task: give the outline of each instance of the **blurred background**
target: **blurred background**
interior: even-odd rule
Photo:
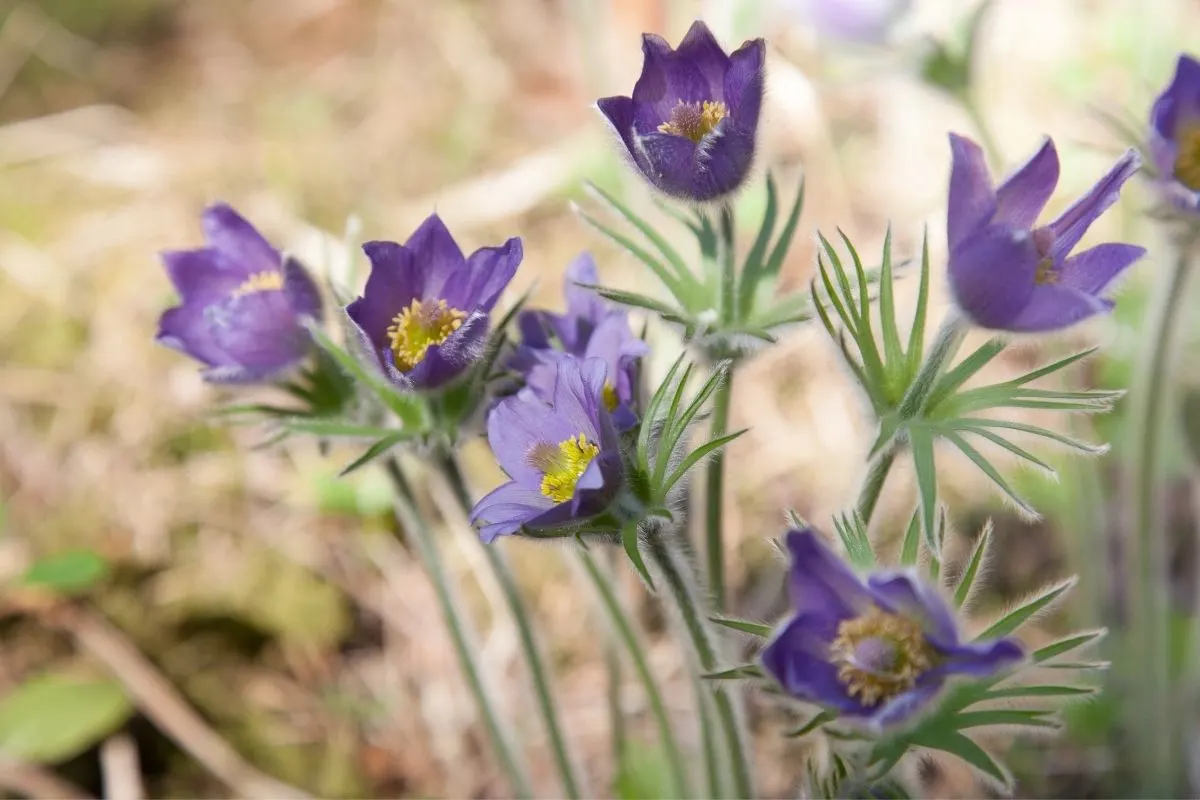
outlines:
[[[975,135],[975,123],[948,96],[922,83],[918,63],[934,38],[953,43],[973,5],[956,0],[918,0],[898,15],[884,42],[847,41],[812,14],[815,0],[4,0],[0,12],[0,796],[231,796],[261,771],[318,796],[493,796],[507,791],[479,726],[423,573],[394,537],[387,480],[369,470],[338,480],[352,449],[321,453],[307,441],[260,449],[265,432],[224,426],[210,412],[232,393],[202,384],[195,364],[152,343],[158,314],[173,300],[157,251],[199,246],[202,206],[223,198],[321,274],[365,272],[357,241],[404,238],[435,208],[467,251],[520,234],[527,254],[508,299],[533,285],[535,303],[560,304],[562,268],[583,248],[595,252],[606,284],[655,293],[653,278],[582,225],[569,209],[590,179],[666,225],[591,106],[597,96],[627,94],[641,67],[640,33],[656,31],[673,43],[701,16],[728,46],[765,35],[769,75],[760,160],[789,189],[805,175],[807,203],[785,271],[790,286],[803,289],[813,272],[815,232],[842,228],[863,253],[876,254],[890,221],[898,256],[913,257],[927,229],[941,304],[949,129]],[[1200,23],[1200,5],[1190,0],[999,0],[989,10],[973,55],[983,116],[1011,168],[1052,134],[1065,163],[1054,212],[1092,184],[1126,146],[1104,115],[1141,119]],[[738,616],[771,620],[783,613],[782,570],[765,538],[780,533],[786,507],[821,525],[855,498],[872,432],[824,332],[809,325],[746,365],[736,385],[732,425],[753,429],[732,447],[727,527]],[[964,548],[992,516],[1005,557],[990,567],[988,604],[998,606],[1056,576],[1083,573],[1073,604],[1044,628],[1111,622],[1118,597],[1121,411],[1072,431],[1114,444],[1110,456],[1088,463],[1045,456],[1064,467],[1057,480],[1022,471],[1014,479],[1046,516],[1038,522],[1015,518],[970,464],[945,455],[942,489]],[[646,744],[619,766],[610,757],[599,627],[589,597],[555,548],[512,540],[501,543],[517,568],[554,668],[568,734],[596,795],[655,797],[663,779],[643,698],[631,684],[622,700]],[[1150,195],[1134,186],[1089,237],[1139,242],[1152,250],[1121,290],[1117,313],[1054,340],[1010,347],[988,378],[1083,344],[1105,344],[1104,353],[1070,376],[1081,385],[1125,386],[1159,238],[1142,216]],[[1105,698],[1076,709],[1061,741],[993,743],[1012,758],[1022,796],[1120,796],[1121,735]],[[556,793],[552,761],[520,668],[515,636],[463,521],[448,515],[442,540],[455,577],[469,587],[484,660],[532,758],[539,794]],[[794,792],[803,744],[781,738],[784,716],[757,702],[752,708],[762,789],[771,796]],[[690,723],[688,670],[652,602],[627,582],[674,714]],[[1191,603],[1193,476],[1182,441],[1173,456],[1178,601]],[[79,578],[79,597],[65,604],[17,584],[30,566],[50,556]],[[885,538],[904,526],[916,500],[910,475],[890,479],[877,520]],[[978,796],[981,789],[951,763],[922,768],[932,794]],[[501,479],[484,443],[469,442],[466,459],[477,494]],[[671,330],[651,328],[652,372],[674,359],[679,346]],[[737,208],[748,231],[765,200],[756,180]],[[198,747],[230,769],[220,777],[194,756]]]

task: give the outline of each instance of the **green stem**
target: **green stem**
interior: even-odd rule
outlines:
[[[1172,720],[1177,719],[1171,676],[1168,540],[1161,513],[1163,499],[1162,442],[1167,412],[1169,374],[1175,359],[1184,315],[1180,314],[1191,263],[1187,247],[1181,247],[1178,259],[1158,287],[1158,292],[1149,314],[1142,369],[1133,385],[1130,437],[1132,445],[1129,472],[1132,477],[1132,524],[1128,527],[1127,562],[1130,608],[1127,629],[1130,651],[1140,657],[1130,701],[1135,746],[1138,750],[1139,792],[1148,797],[1173,795],[1179,773],[1178,742]]]
[[[957,352],[967,332],[967,324],[955,309],[951,309],[941,324],[929,352],[901,401],[897,414],[902,423],[916,417],[922,410],[944,368]]]
[[[718,612],[726,610],[726,595],[723,530],[725,460],[723,447],[709,458],[705,466],[706,489],[705,494],[705,533],[707,568],[710,594],[715,608]],[[714,439],[724,435],[727,431],[732,392],[732,373],[716,390],[713,396],[709,438]]]
[[[878,502],[883,486],[894,463],[898,448],[893,445],[877,455],[873,461],[855,507],[865,526],[868,525]]]
[[[735,255],[735,230],[732,203],[722,204],[720,212],[721,272],[719,311],[721,321],[726,324],[733,322],[737,313],[737,293]]]
[[[700,726],[701,740],[705,761],[707,788],[707,796],[712,798],[725,797],[723,772],[716,737],[716,726],[713,719],[714,711],[711,695],[703,677],[695,673],[693,681]]]
[[[652,532],[648,540],[652,560],[656,565],[674,600],[700,674],[715,672],[719,669],[717,646],[711,634],[703,604],[699,598],[693,570],[683,549],[682,541],[668,542],[671,532],[661,528]],[[732,769],[735,796],[741,798],[754,797],[753,777],[745,743],[745,734],[728,689],[714,686],[710,689],[724,736]]]
[[[480,544],[496,578],[516,626],[519,639],[535,691],[538,708],[546,729],[566,797],[577,798],[581,796],[579,783],[560,722],[547,671],[527,609],[513,576],[499,547]],[[442,460],[442,470],[464,512],[469,514],[472,507],[471,497],[463,476],[453,456],[445,454]]]
[[[609,578],[584,546],[576,547],[576,552],[599,597],[616,636],[626,651],[641,682],[658,729],[672,783],[672,796],[683,797],[688,795],[688,784],[684,763],[664,701],[646,657],[646,650],[638,639],[633,626],[620,603]]]
[[[626,752],[626,722],[621,700],[621,691],[623,683],[622,665],[617,644],[611,637],[606,637],[604,647],[607,681],[607,690],[613,757],[613,763],[617,765],[624,763]],[[616,547],[607,549],[609,580],[615,582],[615,566],[619,558],[619,551]]]
[[[461,608],[462,604],[444,570],[433,533],[415,511],[412,490],[396,459],[388,458],[383,463],[396,492],[395,510],[397,517],[415,548],[433,585],[439,606],[451,636],[458,660],[477,703],[487,732],[503,769],[507,775],[517,796],[525,798],[532,796],[531,786],[524,766],[518,761],[510,733],[502,723],[476,657],[479,648],[473,641]]]

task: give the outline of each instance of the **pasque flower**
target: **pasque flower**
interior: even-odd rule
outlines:
[[[788,694],[881,729],[901,722],[931,702],[947,680],[956,675],[985,677],[1012,666],[1024,657],[1021,646],[1009,638],[983,642],[962,642],[952,611],[940,594],[909,571],[879,571],[861,580],[836,556],[813,529],[790,530],[786,542],[791,558],[789,588],[795,615],[778,630],[761,655],[763,666]]]
[[[321,316],[320,292],[297,259],[283,256],[246,220],[225,203],[209,206],[201,216],[207,247],[165,252],[161,255],[167,274],[181,297],[181,304],[162,313],[156,340],[205,364],[204,379],[216,382],[245,383],[268,381],[291,369],[308,354],[313,342],[303,322]]]
[[[363,294],[345,309],[386,375],[396,384],[406,389],[435,389],[454,379],[483,352],[488,331],[490,311],[513,276],[523,256],[521,239],[511,238],[502,246],[481,248],[466,258],[436,213],[423,222],[404,245],[386,241],[371,241],[362,246],[372,265]]]
[[[733,192],[744,182],[753,160],[764,85],[765,44],[761,38],[750,41],[728,56],[703,22],[695,21],[676,50],[658,35],[643,35],[644,65],[631,97],[618,96],[599,99],[597,106],[620,137],[634,164],[652,185],[668,195],[695,201],[709,201]]]
[[[1174,205],[1188,212],[1200,212],[1200,62],[1188,55],[1180,55],[1172,82],[1156,100],[1152,108],[1149,150],[1165,194]]]
[[[565,278],[566,312],[526,311],[518,318],[523,340],[508,364],[522,374],[526,385],[545,401],[552,401],[558,363],[572,357],[581,359],[598,358],[607,366],[603,395],[605,404],[619,430],[627,430],[636,424],[635,397],[635,380],[638,360],[648,352],[646,344],[631,332],[627,312],[608,303],[594,291],[584,287],[598,284],[596,265],[591,255],[585,251],[567,267]]]
[[[1071,254],[1091,224],[1117,200],[1122,185],[1137,171],[1141,163],[1136,151],[1128,151],[1091,189],[1055,219],[1042,227],[1034,224],[1055,189],[1059,175],[1059,161],[1054,144],[1049,138],[1029,161],[994,189],[982,150],[968,138],[950,134],[953,163],[950,181],[948,224],[950,286],[958,306],[971,321],[984,328],[1022,332],[1045,331],[1063,328],[1093,315],[1110,310],[1114,303],[1100,295],[1112,281],[1146,252],[1142,247],[1120,243],[1101,244],[1080,253]]]
[[[471,522],[482,521],[481,537],[489,542],[499,535],[515,533],[523,527],[535,530],[563,527],[596,515],[607,507],[621,486],[623,471],[618,436],[603,398],[607,367],[602,360],[567,358],[556,361],[552,396],[548,402],[528,387],[498,403],[488,417],[488,441],[499,463],[511,480],[482,498],[471,513]]]

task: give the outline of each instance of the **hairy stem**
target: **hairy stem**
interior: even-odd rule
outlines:
[[[648,550],[674,601],[698,669],[701,674],[715,672],[719,669],[717,644],[710,629],[705,608],[700,599],[692,567],[682,541],[663,528],[650,533]],[[729,689],[714,686],[711,691],[718,718],[726,743],[733,778],[734,796],[741,798],[754,797],[753,781],[746,743],[746,736]]]
[[[616,637],[623,646],[643,687],[659,733],[672,783],[672,797],[687,797],[688,785],[686,769],[662,695],[646,657],[646,650],[638,638],[633,625],[621,604],[609,578],[586,547],[580,546],[575,549],[579,559],[591,581]]]
[[[1173,795],[1180,768],[1175,720],[1178,716],[1170,673],[1169,543],[1161,512],[1163,502],[1162,447],[1169,395],[1169,379],[1183,322],[1184,285],[1190,272],[1190,248],[1183,246],[1169,273],[1162,278],[1147,320],[1147,336],[1140,370],[1131,389],[1132,397],[1129,474],[1132,478],[1131,515],[1125,558],[1129,581],[1128,652],[1139,654],[1130,706],[1133,740],[1138,753],[1139,791],[1148,797]]]
[[[550,685],[550,680],[529,614],[512,574],[499,547],[480,542],[488,563],[500,586],[507,605],[516,625],[520,643],[535,691],[539,711],[546,729],[566,797],[575,798],[581,797],[580,786],[559,718],[557,706]],[[445,455],[441,462],[442,470],[464,512],[469,514],[472,507],[471,497],[464,478],[453,456]]]
[[[706,564],[711,598],[716,610],[723,611],[726,606],[726,595],[723,530],[725,459],[723,447],[709,458],[705,466],[705,540]],[[732,373],[716,390],[713,396],[709,438],[714,439],[724,435],[727,431],[732,391]]]
[[[895,460],[898,448],[894,446],[890,446],[875,457],[870,466],[868,474],[855,505],[858,514],[862,519],[864,526],[868,525],[876,507],[886,480]]]
[[[532,797],[532,791],[526,769],[518,760],[510,732],[500,719],[493,696],[487,686],[477,657],[478,647],[474,642],[461,608],[462,603],[444,569],[433,533],[415,511],[412,490],[396,459],[388,458],[383,462],[396,494],[395,510],[398,519],[415,547],[435,590],[438,603],[452,640],[460,666],[478,706],[489,738],[515,793],[521,797]]]

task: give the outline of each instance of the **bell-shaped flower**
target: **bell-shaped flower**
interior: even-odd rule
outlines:
[[[1151,110],[1149,148],[1164,194],[1173,205],[1187,212],[1200,213],[1200,61],[1189,55],[1179,55],[1175,74],[1171,83],[1156,100]]]

